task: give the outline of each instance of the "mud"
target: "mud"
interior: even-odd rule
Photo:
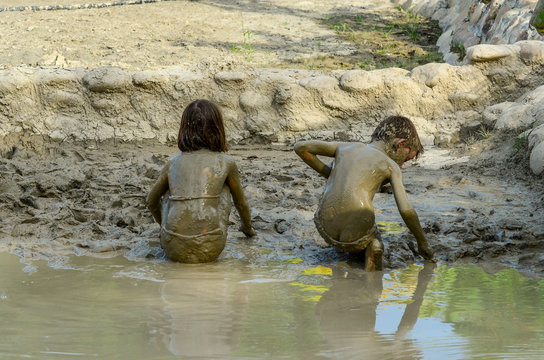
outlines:
[[[362,34],[375,28],[357,28],[360,15],[377,21],[376,30],[383,32],[404,13],[389,2],[319,1],[274,1],[273,6],[261,1],[183,1],[94,9],[0,13],[0,69],[19,66],[41,67],[70,68],[76,73],[102,66],[118,66],[133,72],[142,69],[192,69],[212,73],[235,69],[244,74],[258,66],[301,67],[306,69],[373,68],[385,61],[385,57],[373,57],[378,65],[363,63],[360,47],[386,43],[383,37]],[[490,81],[472,74],[445,76],[451,69],[447,64],[430,64],[416,72],[446,100],[439,105],[437,96],[429,97],[427,117],[436,118],[435,110],[445,112],[426,134],[441,137],[437,129],[455,127],[455,136],[426,142],[446,146],[459,145],[451,151],[428,148],[418,165],[403,169],[409,201],[415,208],[438,259],[449,264],[477,263],[489,267],[511,266],[523,271],[544,274],[544,180],[529,173],[528,146],[513,133],[484,134],[483,139],[457,132],[461,125],[480,118],[475,102],[483,112],[488,100],[481,92],[465,93],[464,79],[484,79],[473,88],[491,90],[493,101],[510,101],[541,84],[543,54],[533,42],[514,46],[520,54],[496,61],[490,58],[510,51],[508,47],[493,48],[481,47],[466,56],[479,61],[474,67],[495,69]],[[158,243],[159,227],[145,207],[145,196],[166,160],[177,152],[175,146],[157,145],[158,141],[121,143],[112,140],[81,143],[56,142],[38,136],[41,122],[54,118],[53,127],[87,136],[118,110],[115,106],[89,121],[93,112],[83,105],[85,116],[71,115],[68,122],[56,121],[56,115],[80,109],[62,103],[54,114],[22,111],[55,100],[54,94],[45,100],[11,101],[20,116],[6,123],[0,149],[0,250],[18,254],[26,262],[44,258],[51,264],[64,263],[70,254],[109,257],[122,254],[132,259],[166,259]],[[240,221],[233,213],[227,244],[219,260],[237,259],[255,265],[304,261],[312,265],[345,261],[358,265],[359,259],[330,247],[319,237],[312,220],[325,181],[298,159],[290,147],[236,146],[230,152],[241,170],[257,236],[249,240],[237,230]],[[384,266],[390,269],[421,261],[412,236],[403,226],[391,193],[376,194],[375,204],[385,246]],[[385,99],[382,107],[360,108],[361,118],[383,118],[383,112],[395,109],[410,116],[425,116],[420,108],[397,105],[380,89],[355,99]],[[318,123],[339,116],[319,105],[308,109],[306,104],[321,104],[310,96],[294,106],[296,116],[318,114]],[[177,128],[174,111],[152,110],[161,121],[156,129],[166,141],[164,119],[171,119],[168,126]],[[240,99],[236,93],[230,105],[229,118],[252,125],[251,121],[240,116]],[[247,106],[277,135],[277,117],[263,117],[263,107],[253,107]],[[318,127],[312,136],[325,139],[336,138],[335,124]],[[198,96],[225,95],[211,87],[198,85]],[[405,49],[398,59],[415,49],[399,45],[378,51],[389,57],[393,48]],[[71,0],[39,0],[34,5],[79,3]],[[426,54],[417,49],[409,59],[418,63]],[[244,127],[235,127],[229,135],[243,137]],[[116,130],[124,128],[125,116],[113,122]],[[34,136],[13,136],[19,127]],[[76,76],[75,94],[80,95],[82,83]],[[343,119],[353,119],[353,110],[347,110]],[[18,0],[6,0],[4,6],[18,5]],[[129,139],[143,139],[136,130]],[[3,110],[11,117],[12,110],[6,105]],[[472,129],[485,130],[479,122]],[[264,103],[274,116],[276,109]],[[429,43],[418,44],[425,52]],[[69,92],[66,104],[74,99]],[[137,129],[131,122],[125,128]],[[407,98],[406,105],[417,102]]]
[[[145,207],[145,197],[165,161],[177,152],[177,147],[149,144],[63,144],[34,142],[34,149],[14,147],[0,157],[0,250],[18,254],[26,261],[45,259],[52,263],[62,262],[71,254],[109,257],[122,254],[132,259],[166,258],[159,244],[159,227]],[[485,146],[467,146],[458,149],[454,157],[445,150],[430,149],[414,164],[403,169],[408,198],[418,213],[423,227],[439,261],[454,264],[476,263],[492,267],[510,266],[523,271],[544,275],[544,208],[543,182],[524,173],[525,168],[513,154],[506,163],[501,156],[497,157],[496,141],[489,140]],[[346,261],[357,266],[361,259],[330,247],[321,239],[312,221],[325,181],[303,163],[290,148],[258,148],[245,146],[233,148],[229,152],[239,166],[245,193],[252,211],[252,222],[258,236],[250,239],[237,230],[240,223],[235,211],[231,215],[227,244],[218,261],[236,259],[255,265],[298,261],[302,260],[309,264],[327,264]],[[416,251],[415,239],[403,225],[390,190],[375,196],[376,219],[383,235],[385,249],[383,266],[387,269],[404,267],[411,263],[423,261]],[[501,143],[501,152],[512,150]],[[484,157],[475,153],[489,154]]]

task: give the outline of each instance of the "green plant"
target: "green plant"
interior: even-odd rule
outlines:
[[[361,15],[357,15],[357,23],[358,25],[362,25],[363,23],[363,17]]]
[[[345,33],[348,29],[347,23],[337,23],[333,25],[332,24],[332,29],[336,31],[338,33]]]
[[[462,61],[466,55],[466,51],[464,46],[462,43],[456,42],[454,44],[453,42],[450,48],[450,51],[459,55],[459,61]]]
[[[476,132],[477,135],[482,139],[487,139],[491,137],[492,135],[492,131],[488,128],[482,125]]]
[[[525,148],[528,146],[528,136],[524,135],[521,135],[516,138],[513,145],[514,153],[516,153]]]
[[[255,51],[254,50],[253,47],[250,42],[253,35],[253,33],[249,30],[242,28],[243,32],[243,48],[251,52]]]
[[[407,27],[407,31],[410,36],[414,42],[417,42],[419,39],[419,24],[415,23],[408,26]]]

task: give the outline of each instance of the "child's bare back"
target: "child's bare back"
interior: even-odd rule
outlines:
[[[151,189],[147,201],[147,205],[156,221],[161,225],[160,242],[168,257],[173,260],[188,263],[210,262],[216,259],[225,247],[231,203],[230,199],[231,195],[242,222],[241,230],[248,236],[252,236],[254,232],[251,226],[250,212],[242,190],[236,165],[233,159],[222,151],[226,150],[222,120],[218,109],[212,104],[202,99],[190,104],[183,115],[178,144],[182,152],[171,158],[161,171],[159,177]],[[217,129],[205,132],[206,128],[212,126]]]
[[[320,202],[316,216],[316,220],[330,237],[337,240],[341,243],[350,243],[353,252],[357,246],[363,251],[372,239],[363,239],[368,235],[374,232],[375,223],[374,208],[372,202],[373,197],[380,185],[385,179],[390,177],[390,167],[392,160],[378,150],[369,145],[358,143],[338,143],[335,155],[335,160],[327,185]]]
[[[408,228],[415,235],[421,255],[426,259],[433,259],[433,254],[427,243],[416,213],[408,201],[404,187],[400,167],[404,162],[416,157],[422,148],[412,123],[405,117],[393,117],[385,120],[378,127],[373,135],[373,140],[370,144],[356,143],[343,143],[316,141],[305,141],[295,144],[295,151],[309,166],[328,179],[326,186],[314,218],[317,229],[326,242],[349,252],[365,252],[366,270],[382,269],[381,262],[383,247],[376,228],[374,208],[372,201],[382,183],[390,181],[399,211]],[[317,155],[325,156],[334,158],[332,169],[320,160]]]

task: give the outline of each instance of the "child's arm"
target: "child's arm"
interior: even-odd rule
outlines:
[[[418,245],[418,250],[424,259],[428,260],[432,260],[434,256],[433,252],[428,244],[421,226],[416,212],[408,201],[404,187],[402,174],[399,167],[397,166],[392,167],[392,172],[390,180],[392,187],[396,203],[402,218],[409,229],[415,237]]]
[[[239,213],[242,224],[240,229],[246,236],[250,237],[255,235],[255,232],[252,227],[251,223],[251,219],[250,210],[248,205],[240,183],[238,170],[236,164],[233,162],[229,164],[228,176],[227,174],[226,182],[230,189],[235,207]]]
[[[170,163],[168,162],[162,169],[158,178],[154,185],[152,187],[148,195],[146,200],[146,204],[148,208],[152,214],[154,218],[157,223],[161,224],[161,198],[166,191],[167,191],[169,187],[168,180],[168,174]]]
[[[320,160],[316,155],[321,155],[330,157],[334,157],[339,144],[332,142],[332,143],[320,141],[303,141],[295,143],[294,150],[301,159],[312,168],[324,177],[328,178],[332,169]]]

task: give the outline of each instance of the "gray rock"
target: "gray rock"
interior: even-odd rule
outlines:
[[[466,57],[469,62],[489,62],[498,60],[502,58],[508,57],[514,55],[515,53],[511,48],[507,46],[496,45],[480,44],[482,45],[471,46],[467,51]]]
[[[532,149],[530,156],[530,168],[532,172],[536,175],[541,175],[544,171],[544,142],[540,142],[539,144]]]
[[[110,92],[124,92],[131,83],[131,77],[128,73],[121,69],[116,67],[103,67],[91,70],[84,75],[83,79],[83,83],[90,91],[99,93]]]

